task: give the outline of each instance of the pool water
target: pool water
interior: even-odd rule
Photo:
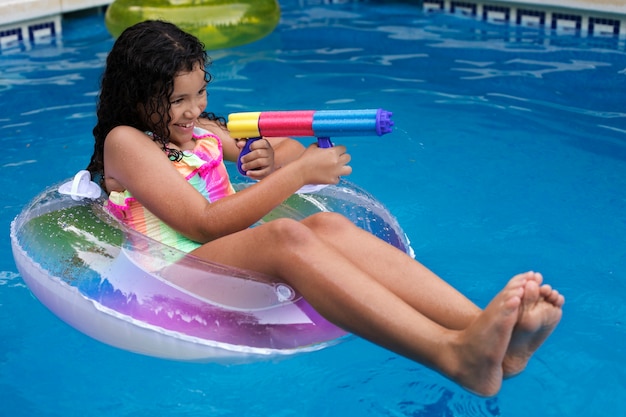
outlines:
[[[567,296],[563,322],[520,377],[506,381],[500,395],[491,399],[476,398],[434,372],[357,338],[336,347],[280,361],[228,366],[180,363],[146,357],[111,348],[80,334],[52,315],[32,295],[19,276],[10,253],[9,224],[29,200],[48,185],[67,178],[86,166],[91,150],[98,82],[112,39],[104,28],[102,15],[65,19],[63,38],[28,50],[18,48],[0,53],[0,180],[3,192],[0,220],[5,231],[0,258],[0,415],[15,416],[454,416],[614,416],[626,414],[626,283],[626,55],[623,39],[582,37],[488,23],[442,14],[427,14],[407,2],[331,2],[283,0],[281,25],[268,37],[251,45],[211,52],[215,81],[209,85],[209,109],[222,114],[244,110],[383,108],[394,112],[395,133],[379,138],[343,138],[353,157],[351,180],[371,192],[395,214],[412,241],[417,258],[483,306],[514,273],[534,268]]]

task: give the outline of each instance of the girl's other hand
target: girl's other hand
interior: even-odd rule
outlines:
[[[339,145],[329,148],[320,148],[315,144],[311,144],[300,158],[302,165],[302,173],[305,184],[337,184],[342,176],[351,175],[352,169],[348,164],[351,160],[351,156],[347,152],[346,146]]]
[[[242,168],[248,177],[257,180],[264,178],[275,170],[274,150],[268,140],[263,138],[253,142],[250,146],[250,152],[242,157],[241,156]],[[241,150],[245,146],[246,140],[237,140],[237,147]]]

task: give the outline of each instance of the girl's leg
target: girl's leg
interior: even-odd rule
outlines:
[[[470,390],[483,395],[493,395],[499,390],[502,380],[502,363],[516,322],[527,277],[519,276],[510,281],[483,312],[477,315],[470,325],[463,331],[450,330],[421,314],[420,309],[406,302],[380,282],[369,275],[355,259],[350,259],[320,238],[307,226],[288,219],[279,219],[258,227],[230,235],[209,243],[194,251],[195,255],[220,263],[257,271],[283,279],[299,290],[315,309],[332,322],[345,329],[393,351],[435,369]],[[438,293],[436,284],[429,284],[430,293],[421,297],[427,306],[426,310],[432,310],[430,298],[437,299],[447,295],[450,290],[445,289]],[[386,272],[393,274],[397,268]]]
[[[345,217],[334,213],[322,213],[307,218],[302,221],[321,239],[345,257],[358,265],[384,286],[432,320],[449,329],[465,329],[476,317],[482,311],[466,297],[419,262],[373,235],[357,227]]]
[[[330,213],[323,213],[306,218],[303,222],[315,232],[317,236],[346,257],[359,265],[380,283],[430,319],[447,328],[460,330],[468,327],[482,311],[463,295],[422,265],[369,233],[358,228],[345,217]],[[511,342],[503,362],[504,375],[508,377],[517,374],[523,370],[531,356],[548,337],[561,319],[564,297],[547,285],[542,285],[542,276],[536,273],[528,273],[519,319],[513,333]]]

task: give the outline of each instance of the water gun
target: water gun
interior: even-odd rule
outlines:
[[[277,111],[233,113],[228,116],[227,126],[232,137],[242,139],[248,139],[241,153],[240,158],[249,152],[251,144],[262,137],[277,137],[310,136],[317,137],[319,147],[328,148],[333,146],[330,137],[343,136],[381,136],[391,132],[394,123],[391,119],[393,113],[380,109],[367,109],[363,110],[331,110]],[[241,168],[241,164],[239,160],[238,165],[239,172],[245,175]]]

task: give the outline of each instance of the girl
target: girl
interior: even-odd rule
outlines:
[[[343,145],[325,149],[312,145],[307,148],[288,138],[270,138],[255,142],[250,153],[242,158],[243,169],[260,182],[235,194],[221,159],[236,161],[243,145],[230,137],[223,120],[205,112],[207,103],[206,88],[211,76],[204,70],[209,60],[200,41],[167,22],[147,21],[128,28],[116,41],[108,57],[97,111],[98,121],[94,129],[95,149],[88,168],[109,195],[108,205],[111,212],[137,230],[210,261],[272,275],[296,287],[321,314],[340,327],[438,371],[474,393],[490,397],[499,391],[503,378],[522,372],[530,357],[555,328],[561,317],[564,297],[543,282],[540,273],[528,272],[514,276],[483,310],[412,258],[333,213],[319,213],[301,221],[278,219],[254,228],[249,227],[305,184],[336,184],[341,176],[351,174],[350,157]]]

